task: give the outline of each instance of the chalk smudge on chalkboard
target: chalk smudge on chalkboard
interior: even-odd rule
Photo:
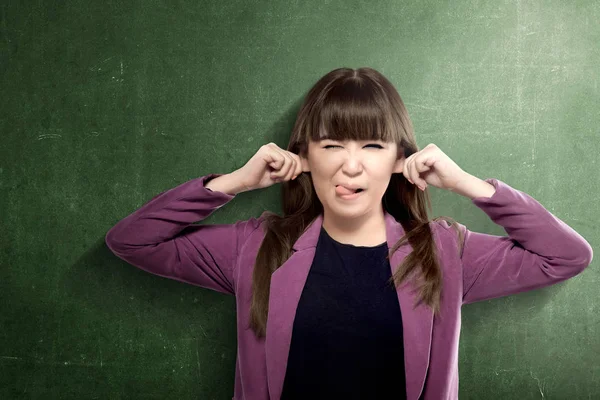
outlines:
[[[206,333],[201,324],[198,325],[202,331],[204,336],[207,337],[208,337]]]
[[[197,359],[198,373],[198,377],[201,378],[202,378],[201,373],[200,363],[199,350],[199,343],[197,339],[196,340],[196,351]]]
[[[538,378],[534,376],[532,371],[530,369],[530,374],[532,378],[536,380],[538,385],[538,388],[543,399],[545,396],[543,391],[545,384],[545,380],[543,381],[541,385],[540,386],[540,382],[539,378]]]
[[[23,359],[19,357],[7,356],[0,356],[0,358],[5,359],[19,360]]]
[[[50,133],[46,134],[42,134],[38,135],[37,140],[50,139],[57,139],[62,137],[62,135],[58,134],[53,134]]]
[[[110,56],[112,57],[107,58],[98,64],[88,69],[91,71],[100,71],[101,69],[100,65],[105,63],[110,60],[114,58],[114,56]]]

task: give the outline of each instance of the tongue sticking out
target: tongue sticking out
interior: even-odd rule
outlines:
[[[349,195],[355,193],[355,190],[351,190],[343,186],[339,185],[340,186],[336,186],[336,193],[339,195]]]

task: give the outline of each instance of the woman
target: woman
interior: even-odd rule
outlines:
[[[286,151],[271,143],[265,145],[241,168],[228,174],[207,174],[160,194],[114,226],[106,236],[106,244],[120,258],[151,273],[236,296],[238,352],[236,366],[234,399],[397,398],[436,400],[458,398],[458,357],[461,305],[548,286],[577,275],[592,262],[592,250],[586,240],[531,197],[496,179],[483,180],[464,171],[433,143],[419,151],[407,111],[393,84],[372,68],[350,69],[340,68],[327,74],[310,90],[300,110]],[[496,236],[473,232],[448,218],[431,220],[428,216],[429,199],[426,188],[430,185],[466,196],[509,234]],[[269,212],[235,224],[193,225],[233,199],[237,193],[271,186],[282,181],[283,217]]]

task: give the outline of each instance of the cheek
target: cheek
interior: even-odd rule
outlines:
[[[394,167],[394,163],[388,160],[384,160],[380,159],[379,160],[375,160],[367,165],[364,166],[366,170],[373,179],[385,179],[392,174]]]
[[[313,163],[311,171],[311,174],[316,176],[322,179],[330,179],[335,174],[337,170],[336,165],[340,165],[333,160],[329,160],[328,162]]]

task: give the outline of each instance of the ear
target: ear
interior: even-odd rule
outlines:
[[[308,162],[308,161],[304,156],[300,155],[299,156],[301,163],[302,168],[302,172],[310,172],[310,168]]]
[[[402,173],[404,167],[404,163],[406,159],[407,158],[403,157],[401,158],[396,160],[395,165],[394,163],[393,173]]]

